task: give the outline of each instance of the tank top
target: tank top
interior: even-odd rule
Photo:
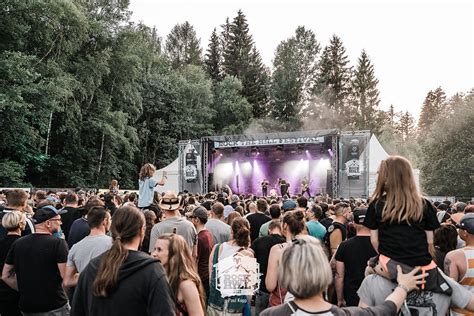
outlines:
[[[462,286],[469,290],[472,293],[474,293],[474,248],[468,247],[466,248],[462,248],[466,261],[466,271],[463,277],[459,282]],[[451,316],[463,316],[465,315],[474,316],[474,313],[462,308],[451,308]]]
[[[225,314],[225,312],[232,313],[242,313],[243,309],[247,302],[247,296],[235,296],[228,298],[224,299],[221,295],[220,291],[218,291],[216,287],[217,279],[216,275],[217,271],[215,265],[219,261],[234,254],[245,248],[229,244],[225,241],[224,243],[216,245],[214,252],[212,263],[212,272],[210,278],[210,291],[208,301],[208,306],[217,311],[221,312]],[[219,248],[222,247],[222,250],[219,256]]]

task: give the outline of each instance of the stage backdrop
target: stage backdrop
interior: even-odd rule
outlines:
[[[339,188],[338,195],[345,198],[352,197],[358,197],[367,198],[369,179],[369,152],[368,147],[370,136],[370,132],[366,131],[358,131],[356,132],[341,132],[339,143]]]
[[[192,140],[190,141],[183,141],[178,144],[179,164],[180,173],[179,184],[180,191],[197,192],[204,192],[203,183],[202,164],[203,166],[203,149],[202,142],[198,140]]]

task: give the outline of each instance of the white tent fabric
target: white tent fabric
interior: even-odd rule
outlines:
[[[389,155],[382,146],[375,135],[372,134],[369,144],[369,195],[370,197],[375,189],[378,168],[382,160],[386,159]],[[415,181],[419,189],[419,177],[420,173],[419,169],[413,169]]]
[[[369,142],[369,184],[368,188],[369,194],[370,197],[375,189],[377,174],[378,167],[381,161],[385,159],[389,156],[378,140],[373,133]]]
[[[156,186],[155,191],[163,192],[168,191],[175,191],[177,194],[179,190],[179,159],[177,158],[171,163],[165,167],[161,169],[156,171],[153,177],[156,181],[160,181],[162,176],[163,171],[166,171],[168,178],[164,186]]]

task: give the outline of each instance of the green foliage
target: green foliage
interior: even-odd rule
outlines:
[[[0,182],[6,187],[19,187],[27,185],[22,181],[25,176],[25,167],[19,163],[6,159],[2,159],[4,160],[0,160]]]
[[[220,42],[215,27],[210,38],[209,44],[205,58],[205,68],[212,80],[216,82],[222,80],[222,55]]]
[[[245,98],[241,96],[242,84],[238,79],[234,77],[229,76],[215,86],[215,95],[213,107],[216,112],[215,125],[215,131],[219,134],[241,134],[249,124],[250,120],[252,117],[252,108]]]
[[[274,61],[274,70],[272,75],[271,92],[272,103],[271,104],[270,116],[283,125],[283,130],[296,130],[300,128],[302,123],[300,119],[303,111],[307,116],[311,114],[310,102],[317,68],[317,57],[320,47],[313,32],[301,26],[295,30],[295,35],[279,44],[276,50]]]
[[[397,112],[393,105],[387,113],[379,110],[379,98],[374,67],[364,50],[353,74],[341,39],[334,35],[319,59],[320,46],[312,31],[299,26],[293,36],[281,42],[276,50],[272,72],[264,64],[249,31],[248,21],[241,10],[231,22],[227,19],[219,35],[214,28],[204,61],[194,27],[187,22],[176,25],[167,37],[162,54],[161,41],[156,29],[130,22],[129,0],[106,1],[70,0],[53,1],[43,0],[32,1],[3,0],[0,10],[0,147],[0,186],[29,185],[47,187],[106,187],[112,178],[119,179],[122,188],[136,188],[138,169],[148,161],[162,168],[176,158],[178,141],[216,134],[237,134],[245,131],[266,132],[314,128],[370,129],[376,133],[389,152],[406,156],[422,168],[425,189],[433,194],[472,194],[473,167],[472,155],[473,133],[471,125],[474,94],[457,94],[447,101],[442,88],[429,92],[423,107],[417,139],[413,116],[408,113]]]
[[[323,51],[319,65],[317,82],[315,86],[314,93],[319,99],[319,109],[317,113],[320,119],[330,121],[333,127],[346,128],[354,124],[350,120],[353,111],[350,106],[349,99],[351,95],[351,78],[352,72],[346,52],[341,39],[337,36],[333,35],[328,46],[327,45]]]
[[[268,88],[269,76],[262,62],[260,54],[255,47],[253,39],[249,32],[249,28],[246,17],[240,9],[232,23],[227,22],[223,27],[223,32],[221,36],[223,51],[223,71],[226,76],[233,76],[237,78],[241,81],[243,86],[242,93],[247,99],[252,106],[252,112],[254,117],[262,117],[267,114]]]
[[[446,112],[446,96],[444,91],[439,87],[433,91],[429,91],[423,103],[419,121],[418,126],[421,135],[429,131],[438,116]]]
[[[378,84],[378,80],[375,76],[374,68],[366,52],[363,50],[359,58],[352,83],[353,102],[351,111],[352,113],[352,119],[355,124],[355,128],[361,130],[370,130],[376,134],[382,125],[382,118],[380,114],[379,107],[380,100],[377,86]]]
[[[462,99],[457,98],[456,103],[452,103],[453,107],[453,111],[449,116],[435,122],[432,126],[428,134],[424,139],[421,146],[421,175],[423,188],[429,195],[453,195],[465,197],[465,198],[474,196],[474,127],[472,123],[474,116],[474,105],[473,90],[467,96]]]
[[[202,50],[200,47],[200,40],[197,38],[196,33],[192,25],[187,21],[182,24],[177,24],[171,31],[167,38],[165,46],[166,48],[166,54],[170,61],[173,68],[177,69],[189,64],[198,65],[202,65]]]

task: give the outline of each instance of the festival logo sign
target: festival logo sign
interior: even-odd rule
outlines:
[[[255,258],[245,256],[240,253],[235,253],[234,255],[221,260],[216,265],[215,263],[217,278],[216,287],[221,293],[222,297],[227,297],[245,295],[252,295],[259,289],[260,278],[259,265]]]
[[[198,162],[199,156],[195,148],[192,144],[188,144],[185,149],[185,158],[184,179],[189,183],[193,183],[197,181],[198,177]]]
[[[359,140],[357,139],[352,139],[351,142],[349,149],[348,158],[351,158],[345,163],[346,167],[346,170],[348,178],[349,179],[358,179],[361,174],[360,166],[359,153]]]

